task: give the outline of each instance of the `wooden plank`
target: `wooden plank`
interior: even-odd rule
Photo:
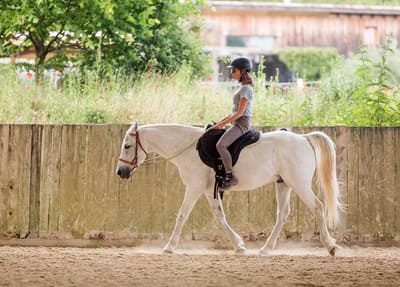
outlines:
[[[32,131],[31,146],[31,167],[30,174],[31,172],[30,181],[29,209],[29,238],[39,238],[40,212],[40,187],[41,169],[40,165],[41,157],[41,148],[42,126],[34,125],[30,127]]]
[[[395,203],[396,189],[395,185],[396,177],[395,147],[394,132],[394,128],[381,128],[382,133],[382,143],[383,147],[380,162],[380,167],[381,165],[379,176],[381,176],[382,181],[381,188],[381,205],[380,209],[382,212],[382,228],[381,230],[383,238],[388,239],[393,239],[395,236]]]
[[[116,208],[112,209],[112,206],[106,204],[106,193],[110,187],[109,183],[110,177],[116,176],[111,165],[116,163],[110,161],[115,150],[112,148],[113,134],[109,127],[105,125],[92,125],[87,127],[87,174],[85,190],[85,208],[84,212],[85,216],[85,236],[99,236],[99,232],[105,232],[106,219],[110,220],[114,217],[116,220],[118,212],[110,213],[110,209],[116,211]],[[118,190],[118,185],[114,185],[114,193]]]
[[[116,204],[118,212],[117,225],[113,226],[111,224],[105,229],[111,232],[115,232],[120,233],[118,236],[128,237],[132,234],[140,234],[139,230],[141,218],[140,217],[140,210],[141,208],[139,202],[140,197],[143,190],[139,189],[140,183],[138,179],[140,176],[141,170],[138,170],[133,176],[133,178],[128,180],[124,179],[119,179],[119,190]]]
[[[384,206],[384,202],[383,197],[386,196],[384,190],[386,181],[385,178],[385,174],[383,173],[384,157],[383,153],[384,149],[383,133],[385,128],[378,128],[376,127],[372,129],[373,134],[371,135],[372,139],[372,147],[371,145],[372,152],[370,155],[372,159],[370,170],[371,175],[369,176],[374,180],[370,186],[374,189],[370,189],[369,193],[370,192],[372,199],[371,205],[372,209],[372,215],[371,215],[374,220],[372,226],[372,233],[375,239],[383,239],[383,237],[385,210],[390,206]]]
[[[394,170],[395,176],[395,192],[394,201],[395,199],[394,206],[394,219],[395,223],[394,232],[394,237],[398,242],[400,239],[400,185],[400,127],[396,127],[394,131],[394,160],[395,166]]]
[[[42,128],[42,134],[40,174],[40,212],[39,217],[40,221],[39,228],[39,236],[42,238],[56,236],[59,231],[60,197],[61,155],[62,129],[62,125],[44,125]]]
[[[106,157],[107,144],[109,143],[109,136],[104,126],[94,125],[89,125],[87,128],[87,177],[86,181],[83,213],[85,217],[84,224],[84,233],[86,238],[89,234],[101,231],[105,231],[104,224],[105,218],[103,212],[105,210],[104,197],[105,190],[104,179],[111,174],[107,174],[109,162],[109,158]],[[99,180],[100,177],[103,180]]]
[[[337,177],[339,184],[339,188],[341,196],[340,197],[342,203],[347,204],[348,190],[348,147],[350,132],[349,128],[345,127],[336,127],[336,142],[335,140],[336,147],[336,163]],[[346,233],[347,219],[345,212],[344,214],[341,214],[341,218],[340,222],[336,228],[336,231],[342,234]]]
[[[346,203],[347,201],[346,212],[346,232],[351,237],[348,239],[353,239],[358,240],[361,234],[360,228],[359,191],[360,186],[359,181],[360,150],[360,136],[361,128],[348,128],[349,132],[347,140],[347,196]]]
[[[10,125],[0,125],[0,232],[8,232],[8,205],[11,190],[9,187],[10,183],[9,182],[9,147]]]
[[[152,203],[153,201],[153,181],[155,177],[153,173],[153,167],[150,165],[143,165],[137,170],[131,179],[129,189],[131,193],[127,196],[132,195],[137,198],[136,206],[134,210],[135,226],[139,234],[145,234],[149,236],[152,234],[153,226],[153,212],[154,212]],[[155,164],[159,165],[160,163]],[[131,212],[133,211],[131,208]]]
[[[16,234],[16,236],[24,238],[29,234],[29,196],[30,192],[31,146],[32,133],[31,126],[27,125],[14,125],[10,127],[9,146],[9,162],[8,166],[9,172],[9,190],[8,209],[7,213],[8,217],[7,222],[7,230]]]
[[[373,164],[371,155],[373,154],[373,139],[375,132],[375,128],[362,128],[360,131],[360,154],[359,161],[359,205],[360,219],[359,223],[360,227],[360,232],[363,236],[365,240],[372,240],[374,235],[374,226],[375,222],[374,213],[375,206],[374,201],[376,199],[374,195],[375,188],[374,175],[370,173]]]
[[[87,170],[86,163],[87,133],[87,126],[81,125],[77,126],[69,125],[63,126],[62,135],[61,164],[61,171],[60,186],[61,190],[60,205],[60,220],[59,231],[61,237],[71,238],[82,238],[84,234],[85,220],[85,194]]]
[[[120,152],[122,134],[126,132],[124,127],[122,132],[121,125],[108,125],[100,130],[104,132],[98,140],[105,139],[106,143],[103,157],[104,157],[105,168],[103,178],[105,179],[103,193],[103,208],[104,206],[103,215],[103,226],[101,226],[105,233],[105,239],[114,238],[119,235],[114,232],[119,230],[119,203],[118,199],[120,194],[120,178],[115,173],[117,162]],[[102,177],[98,177],[99,180]]]

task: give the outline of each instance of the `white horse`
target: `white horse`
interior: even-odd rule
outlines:
[[[329,234],[325,217],[325,213],[330,224],[337,224],[342,207],[339,199],[340,195],[336,174],[335,144],[325,133],[317,132],[301,135],[285,131],[277,131],[262,134],[259,141],[243,149],[233,171],[239,182],[229,190],[251,190],[275,181],[276,189],[277,211],[276,223],[266,242],[260,250],[260,254],[265,254],[275,247],[278,236],[290,212],[290,196],[292,189],[312,211],[316,217],[320,231],[321,241],[331,255],[335,256],[336,248],[335,240]],[[123,140],[121,151],[116,172],[122,178],[130,178],[139,166],[144,163],[147,154],[153,152],[165,158],[177,166],[182,180],[186,188],[184,199],[179,210],[173,232],[163,251],[171,254],[177,246],[184,225],[195,204],[201,195],[205,195],[215,216],[225,229],[233,243],[236,253],[245,252],[245,246],[242,238],[227,223],[220,197],[215,200],[213,195],[214,179],[214,171],[202,162],[195,147],[198,139],[204,133],[203,129],[190,126],[165,124],[138,126],[136,122],[128,130]],[[312,189],[312,181],[315,171],[321,187],[325,192],[325,205],[317,198]],[[278,182],[280,178],[284,180]]]

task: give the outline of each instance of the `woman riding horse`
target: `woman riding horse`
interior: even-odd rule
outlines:
[[[221,137],[217,143],[216,147],[223,163],[226,173],[221,186],[221,189],[225,190],[232,186],[237,184],[237,179],[232,173],[232,159],[228,147],[236,140],[250,129],[252,112],[251,114],[252,101],[254,93],[253,88],[253,80],[250,74],[252,69],[252,64],[249,58],[245,57],[236,57],[227,68],[231,68],[232,77],[240,82],[241,86],[235,93],[233,96],[233,109],[231,114],[215,124],[212,128],[215,129],[222,129],[228,124],[232,123],[232,124]]]

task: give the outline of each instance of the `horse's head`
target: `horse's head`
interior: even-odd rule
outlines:
[[[127,131],[121,146],[121,150],[120,155],[118,161],[116,172],[121,178],[127,179],[131,177],[141,163],[143,163],[147,155],[147,153],[141,144],[137,122],[134,122],[131,127]]]

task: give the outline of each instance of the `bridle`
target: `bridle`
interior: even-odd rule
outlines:
[[[129,133],[128,135],[135,137],[136,142],[135,147],[135,154],[134,158],[130,161],[120,158],[118,160],[124,163],[128,164],[133,167],[130,169],[130,173],[131,172],[139,167],[138,160],[138,147],[142,148],[141,149],[146,155],[147,156],[148,154],[141,144],[138,131],[134,132],[136,133]]]

